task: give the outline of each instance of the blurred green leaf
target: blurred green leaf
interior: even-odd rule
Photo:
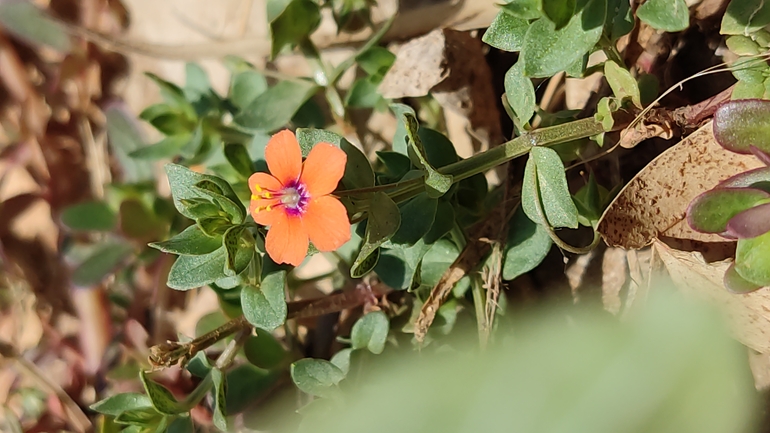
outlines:
[[[242,144],[236,143],[232,143],[225,145],[224,152],[228,161],[244,179],[248,179],[256,170],[247,150]]]
[[[261,329],[257,329],[256,334],[258,335],[249,337],[244,345],[244,354],[250,363],[260,368],[269,369],[276,367],[286,358],[287,352],[276,338],[268,331]]]
[[[328,361],[319,359],[305,358],[292,364],[290,369],[292,379],[298,388],[302,391],[313,396],[324,397],[329,397],[335,394],[336,385],[345,377],[344,373],[337,367]]]
[[[249,364],[241,364],[227,372],[227,381],[228,385],[226,395],[226,408],[228,413],[233,414],[241,412],[248,413],[247,409],[253,405],[255,401],[265,397],[272,391],[278,379],[284,378],[285,370],[281,373],[264,370]]]
[[[378,46],[374,46],[360,53],[356,57],[356,61],[359,67],[369,75],[375,77],[384,77],[394,62],[396,57],[391,51],[383,47]]]
[[[250,106],[256,98],[268,89],[267,81],[263,74],[255,70],[245,70],[234,75],[231,82],[229,94],[229,99],[238,109],[243,110]]]
[[[89,287],[98,284],[108,275],[115,271],[122,263],[130,257],[134,251],[134,247],[128,243],[113,240],[109,240],[96,247],[92,254],[87,257],[80,265],[76,267],[72,274],[72,283],[78,286]]]
[[[130,157],[142,160],[153,160],[168,159],[178,155],[180,151],[192,138],[192,134],[186,133],[168,136],[153,144],[136,150],[129,154]]]
[[[656,29],[671,32],[675,32],[685,30],[689,25],[689,10],[685,0],[648,0],[638,8],[636,13],[639,19]]]
[[[320,9],[318,4],[310,0],[290,0],[288,3],[284,0],[268,0],[268,11],[272,12],[283,6],[281,13],[269,19],[272,39],[271,58],[275,58],[284,47],[297,45],[315,31],[321,20]]]
[[[184,416],[180,416],[175,418],[169,425],[166,433],[195,433],[195,429],[191,417]]]
[[[394,134],[392,148],[393,151],[404,155],[408,155],[409,144],[407,138],[407,127],[405,114],[410,114],[413,116],[417,116],[414,110],[409,105],[393,103],[389,107],[394,114],[397,120],[396,132]]]
[[[151,407],[152,408],[140,408],[124,411],[117,415],[114,420],[116,424],[135,426],[141,428],[153,427],[162,425],[164,422],[165,416],[164,416]],[[138,431],[142,431],[140,428]]]
[[[631,32],[634,26],[634,18],[630,8],[630,2],[623,0],[608,0],[607,13],[607,19],[605,25],[605,32],[613,43],[617,41],[621,37]]]
[[[423,192],[408,201],[399,207],[400,215],[400,220],[410,222],[407,224],[401,224],[390,240],[393,244],[405,244],[412,245],[428,233],[435,219],[437,210],[438,199],[429,197],[427,193]]]
[[[92,201],[81,203],[66,207],[62,212],[61,217],[62,223],[69,228],[73,230],[84,231],[109,231],[115,228],[117,222],[117,218],[115,214],[105,202]]]
[[[244,271],[251,261],[255,252],[253,239],[250,234],[246,231],[245,226],[231,226],[225,233],[223,237],[223,241],[227,254],[224,271],[225,275],[230,276],[234,276],[239,274]]]
[[[136,123],[135,118],[131,117],[126,110],[119,105],[115,104],[106,108],[105,113],[107,124],[107,133],[111,150],[119,161],[122,168],[124,182],[133,183],[149,180],[153,178],[152,167],[143,162],[135,160],[128,156],[133,151],[145,146],[145,142],[140,133],[139,127]]]
[[[412,245],[395,246],[383,250],[378,260],[374,269],[381,281],[396,290],[404,290],[411,289],[413,285],[419,285],[421,279],[420,275],[416,275],[420,268],[423,257],[431,247],[421,240]],[[415,284],[415,275],[417,282]]]
[[[390,327],[388,318],[383,311],[373,311],[365,315],[358,320],[353,327],[351,333],[352,349],[366,349],[375,354],[380,354],[384,349]]]
[[[145,242],[161,237],[168,231],[168,222],[160,218],[139,199],[127,199],[120,204],[119,213],[119,226],[121,234],[128,238]]]
[[[27,42],[34,44],[46,45],[64,53],[70,52],[72,46],[72,42],[65,28],[59,23],[50,18],[47,13],[36,6],[33,2],[24,0],[2,0],[0,4],[0,26],[13,35]]]
[[[350,365],[351,360],[351,356],[353,352],[353,348],[346,348],[341,350],[332,356],[330,362],[340,369],[343,373],[343,374],[347,375]]]
[[[257,96],[252,103],[235,116],[234,122],[238,125],[249,130],[270,132],[279,129],[288,123],[300,107],[315,93],[318,88],[315,83],[305,80],[284,80]]]
[[[165,80],[154,74],[149,72],[145,72],[145,75],[153,81],[159,87],[161,96],[167,104],[183,113],[184,116],[189,119],[195,119],[196,115],[195,111],[190,101],[188,101],[182,89],[175,84]]]
[[[366,226],[365,239],[360,251],[351,268],[351,276],[357,278],[362,276],[373,268],[377,262],[379,255],[378,249],[381,244],[392,237],[396,232],[401,224],[399,208],[388,195],[382,192],[376,192],[370,199],[368,216]],[[377,257],[372,255],[377,253]]]
[[[470,432],[501,433],[514,431],[518,433],[551,432],[598,433],[631,432],[726,433],[753,431],[761,417],[761,407],[746,360],[745,348],[730,339],[718,316],[699,304],[694,305],[674,296],[673,289],[663,286],[633,318],[619,322],[615,318],[598,315],[590,308],[569,307],[556,309],[539,308],[518,318],[510,327],[516,337],[504,339],[477,353],[442,351],[383,361],[378,372],[366,376],[366,384],[351,392],[340,407],[328,406],[323,410],[303,413],[303,424],[311,425],[314,433],[359,433],[363,424],[369,433],[403,431]],[[473,336],[467,335],[463,339],[453,340],[453,348],[477,345]],[[396,417],[382,417],[381,413],[398,413]]]
[[[419,125],[416,116],[406,111],[402,116],[406,131],[406,136],[410,151],[408,153],[414,164],[422,168],[426,175],[425,183],[428,196],[436,198],[441,196],[448,191],[452,184],[452,176],[439,173],[427,160],[424,146],[418,133]]]
[[[345,98],[345,105],[352,108],[376,108],[385,106],[386,102],[379,92],[378,88],[379,84],[371,79],[371,77],[364,77],[356,80],[352,85]]]
[[[502,279],[511,280],[530,271],[540,264],[550,250],[552,241],[544,227],[531,221],[519,206],[508,224],[508,235],[505,244]]]

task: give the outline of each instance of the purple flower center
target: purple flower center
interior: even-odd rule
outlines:
[[[297,180],[291,182],[284,187],[280,195],[280,202],[285,208],[288,215],[295,216],[302,216],[306,211],[306,209],[310,196],[306,186]]]

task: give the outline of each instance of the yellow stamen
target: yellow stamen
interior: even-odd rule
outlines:
[[[269,206],[266,206],[266,211],[270,211],[272,210],[272,206],[271,205],[267,205]]]
[[[266,199],[272,199],[273,197],[273,195],[269,192],[267,192],[262,196]]]
[[[255,200],[260,199],[260,196],[252,194],[251,196],[251,200]]]
[[[262,189],[258,184],[254,184],[256,185],[254,186],[257,193],[261,192],[262,190]]]

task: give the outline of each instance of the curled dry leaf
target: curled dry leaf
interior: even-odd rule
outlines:
[[[393,99],[424,96],[430,93],[445,108],[468,118],[475,136],[493,145],[502,142],[504,138],[499,121],[499,112],[496,103],[498,99],[493,83],[492,73],[484,56],[483,43],[468,32],[463,32],[447,29],[437,29],[424,36],[413,39],[399,48],[395,62],[378,87],[384,98]]]
[[[724,239],[717,235],[698,233],[691,229],[685,220],[685,213],[688,205],[697,195],[713,187],[722,180],[742,172],[762,166],[762,162],[750,155],[740,155],[727,151],[715,142],[711,122],[661,154],[628,183],[606,210],[599,223],[598,230],[608,245],[631,249],[638,249],[650,244],[655,239],[661,237],[671,238],[696,246],[703,243],[724,244]]]
[[[700,252],[675,250],[659,240],[654,240],[653,247],[663,262],[670,276],[679,289],[690,295],[713,303],[723,310],[737,340],[760,353],[770,353],[770,291],[758,290],[747,294],[737,295],[725,290],[723,283],[723,277],[732,260],[707,263]]]

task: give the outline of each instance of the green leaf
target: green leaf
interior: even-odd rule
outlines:
[[[321,20],[320,9],[317,3],[310,0],[291,0],[283,9],[279,15],[270,20],[270,27],[272,39],[271,58],[275,58],[284,47],[296,45],[309,36],[318,26]],[[284,0],[276,1],[272,0],[268,3],[285,3]]]
[[[90,409],[99,413],[107,415],[116,416],[125,411],[146,408],[152,408],[152,402],[145,394],[131,393],[122,393],[111,396],[91,405]]]
[[[699,195],[689,204],[686,215],[689,225],[695,230],[707,233],[722,233],[726,231],[728,223],[732,218],[742,212],[766,201],[770,198],[770,194],[760,189],[752,188],[715,188]]]
[[[278,83],[257,97],[253,102],[234,117],[234,122],[247,130],[270,132],[276,130],[286,125],[303,104],[315,93],[318,88],[315,83],[305,80],[285,80]]]
[[[211,89],[211,84],[207,73],[201,66],[196,63],[190,62],[185,63],[185,85],[184,92],[188,97],[199,97],[204,94],[208,93]]]
[[[234,75],[231,81],[228,98],[239,110],[243,110],[250,106],[258,96],[265,92],[268,88],[267,80],[260,72],[253,70],[245,70]]]
[[[507,4],[501,5],[502,11],[519,18],[528,20],[540,18],[542,15],[542,0],[510,0]]]
[[[527,20],[516,17],[513,15],[502,11],[499,12],[482,37],[482,41],[492,46],[501,50],[512,52],[520,51],[523,46],[525,36],[529,23]]]
[[[371,79],[371,77],[364,77],[356,80],[351,86],[345,98],[345,106],[353,108],[376,108],[382,105],[385,101],[378,89],[379,84]]]
[[[397,231],[401,223],[399,208],[388,195],[383,192],[376,192],[370,199],[365,238],[360,251],[351,268],[351,276],[358,278],[362,276],[374,267],[378,256],[372,257],[374,253],[379,254],[378,250],[381,244],[392,237]],[[375,258],[373,263],[370,258]]]
[[[567,25],[572,17],[573,13],[575,12],[576,0],[548,0],[542,3],[542,8],[544,16],[550,20],[555,24],[557,30],[559,30]]]
[[[380,184],[391,183],[400,180],[408,172],[409,172],[412,166],[411,162],[407,156],[401,153],[390,151],[378,151],[376,154],[378,159],[382,164],[384,168],[384,172],[377,177]]]
[[[733,89],[731,96],[731,100],[761,99],[765,93],[766,89],[763,83],[750,82],[746,81],[738,81]]]
[[[395,244],[404,244],[413,245],[424,236],[427,234],[433,224],[436,215],[438,203],[438,199],[429,197],[427,193],[423,192],[408,201],[399,207],[400,213],[400,220],[411,222],[408,224],[401,224],[399,228],[389,241]]]
[[[579,0],[577,6],[578,13],[574,15],[566,26],[557,30],[555,24],[549,20],[541,18],[530,25],[525,37],[522,53],[524,64],[524,75],[531,77],[551,77],[557,73],[565,70],[579,60],[594,47],[601,37],[606,14],[607,0]]]
[[[425,158],[432,167],[439,168],[449,165],[458,161],[459,159],[453,144],[444,134],[431,128],[425,127],[420,127],[418,131],[418,135],[422,144],[425,154]]]
[[[169,425],[166,433],[195,433],[194,425],[190,417],[181,416],[174,419]],[[123,433],[128,433],[124,431]]]
[[[415,165],[422,168],[426,175],[425,184],[428,196],[436,198],[441,196],[448,191],[452,184],[452,176],[441,174],[428,162],[423,145],[418,133],[419,124],[415,115],[408,113],[401,114],[405,125],[407,139],[410,147],[409,155]]]
[[[725,42],[730,51],[741,56],[754,56],[759,54],[763,51],[759,44],[749,37],[741,35],[732,35],[727,38]]]
[[[120,205],[119,212],[119,225],[120,233],[125,237],[145,242],[166,235],[168,228],[168,222],[160,218],[142,201],[137,198],[132,198],[123,201]]]
[[[275,385],[279,379],[283,380],[285,372],[285,368],[282,372],[272,372],[261,369],[249,364],[242,364],[228,371],[226,376],[228,385],[226,395],[226,408],[228,413],[233,414],[243,412],[247,417],[250,412],[246,410],[253,406],[255,402],[269,396],[271,392],[275,390]],[[262,412],[257,416],[263,416]]]
[[[319,397],[330,397],[335,395],[336,386],[345,376],[343,372],[333,364],[328,361],[320,359],[304,358],[292,364],[290,369],[292,380],[300,390],[308,394]]]
[[[140,370],[140,379],[147,395],[151,401],[152,405],[159,413],[169,415],[174,415],[186,412],[190,409],[185,407],[180,402],[176,400],[172,393],[165,387],[153,381],[147,377],[147,373],[143,370]]]
[[[714,135],[718,143],[729,151],[746,154],[751,154],[750,146],[754,146],[765,152],[770,152],[770,125],[767,121],[770,110],[770,101],[762,100],[740,100],[728,102],[719,106],[714,116]]]
[[[527,216],[534,222],[541,224],[548,224],[552,227],[559,227],[578,228],[578,214],[577,209],[570,195],[563,164],[556,151],[546,147],[535,146],[531,150],[526,166],[522,191],[522,207]],[[545,219],[541,215],[536,201],[540,201]]]
[[[506,73],[504,81],[505,89],[505,95],[509,104],[519,121],[523,124],[528,124],[537,107],[534,86],[531,79],[524,76],[524,65],[520,58]]]
[[[762,84],[770,72],[770,68],[764,60],[760,58],[740,57],[733,62],[730,69],[735,78],[741,81],[752,84]]]
[[[378,46],[374,46],[360,53],[356,57],[356,62],[361,69],[365,71],[369,75],[375,77],[383,77],[391,67],[397,57],[386,48]]]
[[[739,239],[737,245],[735,256],[735,270],[741,277],[749,282],[763,287],[770,286],[770,231],[764,234],[753,238]]]
[[[648,0],[637,9],[637,15],[639,19],[656,29],[671,32],[676,32],[686,29],[689,25],[689,11],[685,0]]]
[[[381,281],[396,290],[403,290],[410,289],[420,284],[421,278],[417,273],[420,269],[421,261],[431,246],[421,240],[411,246],[407,245],[384,249],[379,257],[374,270]]]
[[[287,354],[280,342],[268,331],[261,329],[256,329],[256,336],[250,336],[244,345],[244,353],[248,361],[255,366],[266,369],[270,369],[278,366],[286,358]]]
[[[187,119],[194,119],[197,117],[194,109],[190,101],[187,100],[183,90],[177,85],[167,81],[154,74],[149,72],[145,72],[145,75],[153,81],[159,87],[162,98],[171,106],[181,111]]]
[[[193,376],[200,378],[206,377],[213,367],[205,352],[199,351],[187,364],[185,367]],[[214,344],[215,350],[223,350],[224,345],[222,345]],[[196,335],[203,335],[200,333],[196,332]],[[219,317],[223,317],[220,314]]]
[[[168,136],[153,144],[136,150],[129,154],[130,157],[142,160],[155,160],[171,158],[179,154],[181,149],[191,140],[192,134],[186,133]]]
[[[233,167],[244,179],[248,179],[256,170],[249,154],[245,147],[239,143],[231,143],[225,145],[224,150],[225,157]]]
[[[334,354],[330,360],[330,362],[336,366],[346,375],[348,373],[351,361],[351,356],[353,352],[353,348],[345,348]]]
[[[178,108],[166,103],[158,103],[150,106],[146,108],[139,114],[139,118],[148,122],[159,131],[165,135],[179,135],[190,134],[196,123]]]
[[[353,327],[351,333],[352,349],[366,349],[375,354],[380,354],[384,349],[389,330],[389,320],[385,313],[381,311],[374,311],[365,315],[358,320]]]
[[[227,384],[226,377],[219,368],[213,368],[210,373],[212,376],[214,401],[213,414],[213,423],[221,432],[228,432],[226,409],[226,400]]]
[[[511,280],[530,271],[542,262],[550,250],[552,241],[545,228],[541,224],[536,224],[529,219],[520,207],[508,223],[509,228],[505,246],[503,269],[503,279]]]
[[[154,408],[150,407],[151,408],[141,408],[129,410],[122,412],[115,417],[114,421],[116,424],[136,426],[142,428],[153,427],[158,424],[162,424],[164,422],[165,416],[157,412]]]
[[[47,13],[37,7],[32,2],[21,0],[7,0],[0,3],[0,25],[4,30],[25,41],[33,44],[46,45],[63,53],[68,53],[71,49],[71,39],[65,28],[58,22],[50,18]]]
[[[165,168],[169,181],[171,191],[176,209],[183,215],[191,219],[197,218],[188,209],[182,200],[209,199],[213,196],[201,187],[201,182],[207,181],[217,186],[224,197],[230,200],[237,208],[237,213],[240,218],[234,220],[235,224],[242,222],[247,213],[240,200],[226,181],[218,177],[197,173],[177,164],[166,164]],[[218,204],[222,205],[223,201]]]
[[[637,82],[631,75],[629,71],[616,64],[614,61],[609,60],[605,62],[604,69],[605,76],[615,96],[619,99],[630,98],[634,105],[642,109],[640,91]]]
[[[287,315],[287,307],[284,295],[286,271],[275,271],[263,276],[260,287],[248,285],[244,286],[241,290],[241,303],[244,315],[249,322],[256,327],[268,330],[273,330],[280,326],[285,322]]]
[[[429,250],[423,255],[420,271],[421,285],[433,287],[437,284],[444,273],[459,255],[459,251],[456,245],[447,239],[441,239],[431,246]]]
[[[748,36],[770,24],[770,3],[765,1],[747,0],[731,0],[722,19],[720,33],[726,35],[741,35]]]
[[[63,224],[72,230],[81,231],[109,231],[114,229],[117,222],[117,218],[115,214],[106,203],[102,202],[93,201],[81,203],[66,207],[62,212],[61,219]]]
[[[145,163],[137,161],[128,156],[132,151],[145,146],[145,143],[135,119],[129,115],[127,111],[117,105],[113,105],[108,107],[105,111],[107,126],[107,134],[112,152],[119,161],[122,168],[123,181],[129,183],[136,183],[152,179],[153,178],[152,167]]]
[[[253,239],[250,234],[246,231],[245,226],[233,226],[224,233],[223,241],[227,254],[224,270],[225,275],[230,276],[234,276],[239,274],[244,271],[251,261],[255,252]]]
[[[397,120],[396,131],[394,135],[392,146],[393,151],[404,155],[408,155],[409,144],[407,137],[407,127],[404,115],[407,114],[416,115],[414,109],[407,105],[403,104],[391,104],[389,107],[394,114]]]
[[[107,241],[97,247],[94,252],[85,259],[72,273],[72,283],[77,286],[88,287],[98,284],[108,275],[115,271],[123,262],[129,258],[134,251],[134,247],[126,242],[112,241]]]
[[[210,253],[202,255],[182,255],[177,258],[170,270],[167,283],[168,287],[178,290],[188,290],[196,288],[212,283],[218,279],[226,277],[224,269],[227,254],[225,249],[222,245],[221,247]]]
[[[429,231],[425,235],[423,239],[426,244],[430,244],[434,243],[450,231],[455,223],[455,213],[451,203],[442,200],[438,202],[436,214],[432,225]]]

